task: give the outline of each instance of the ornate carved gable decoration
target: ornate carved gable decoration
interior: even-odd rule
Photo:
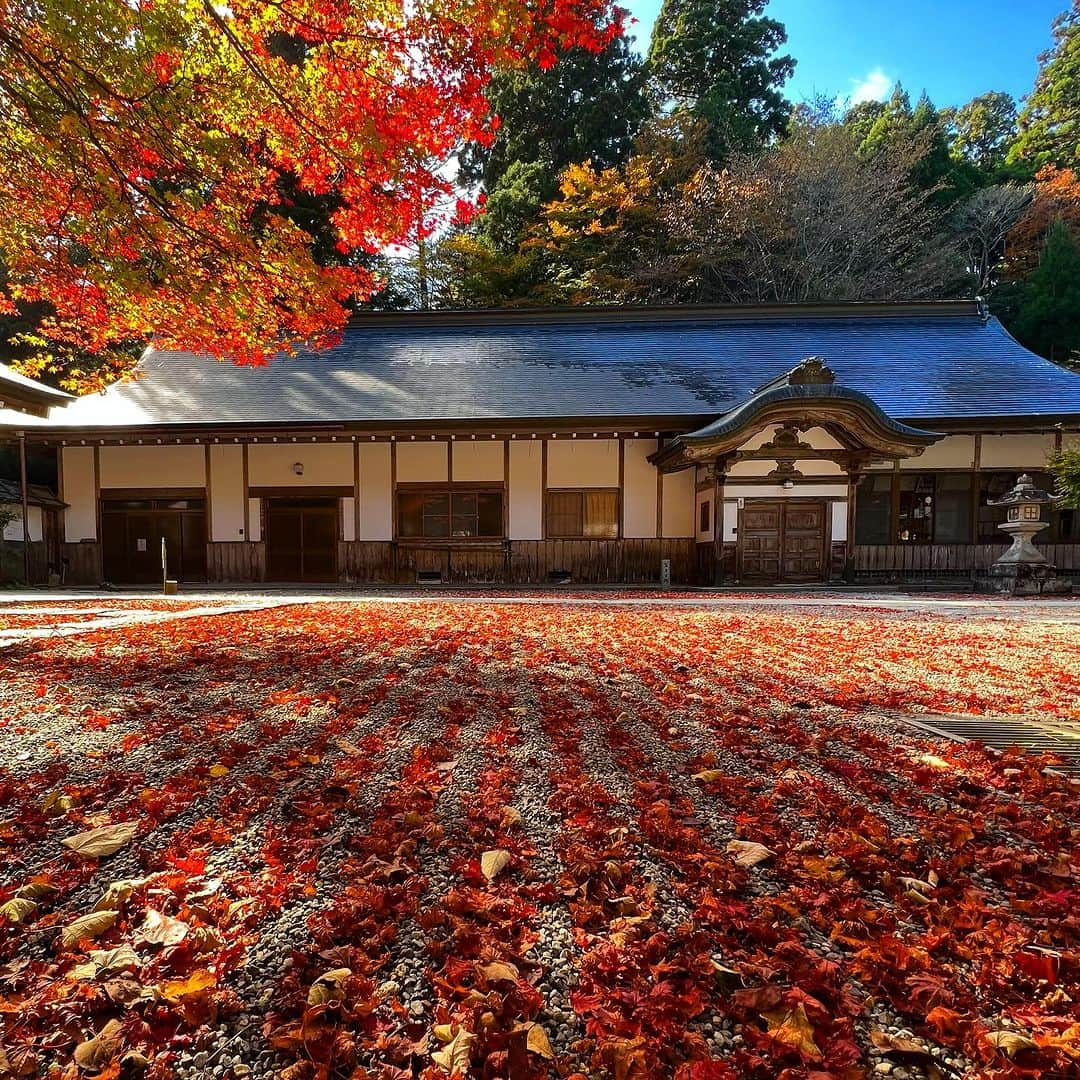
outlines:
[[[763,386],[741,404],[700,430],[678,436],[649,459],[663,471],[675,471],[702,462],[746,456],[777,459],[779,469],[799,459],[824,458],[838,461],[844,468],[857,469],[870,458],[900,459],[918,455],[943,435],[910,427],[891,418],[868,396],[839,384],[833,371],[821,357],[809,357],[783,376]],[[825,428],[843,449],[818,450],[799,438],[800,433],[815,427]],[[738,449],[759,432],[771,426],[778,427],[771,441],[754,451],[742,452]]]

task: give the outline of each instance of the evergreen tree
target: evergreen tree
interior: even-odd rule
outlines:
[[[626,35],[614,36],[598,54],[585,49],[571,49],[546,71],[535,67],[497,72],[486,91],[493,110],[501,121],[497,135],[490,147],[471,143],[462,154],[459,179],[466,185],[481,185],[486,192],[489,211],[477,226],[490,242],[507,251],[513,250],[525,226],[537,217],[540,204],[556,196],[558,174],[570,163],[590,159],[601,168],[618,163],[627,157],[634,137],[649,112],[641,61],[632,51]]]
[[[1034,87],[1019,118],[1019,137],[1010,151],[1009,160],[1026,163],[1034,168],[1050,164],[1063,168],[1080,168],[1080,0],[1073,0],[1070,9],[1057,17],[1053,22],[1054,47],[1040,56],[1040,68]]]
[[[776,50],[786,42],[786,31],[779,21],[762,16],[767,0],[664,0],[654,27],[646,63],[655,92],[663,102],[687,110],[708,122],[710,156],[719,162],[736,150],[756,151],[786,131],[790,108],[780,90],[796,65],[790,56],[775,56]]]
[[[1009,329],[1023,344],[1048,359],[1062,364],[1080,363],[1080,248],[1063,221],[1057,221],[1050,227],[1040,263],[1015,291],[1015,313],[1009,321]]]
[[[942,115],[951,139],[951,150],[955,158],[969,162],[986,174],[992,174],[1004,167],[1008,150],[1017,133],[1017,108],[1012,96],[1003,92],[991,91],[978,96],[959,108],[944,111]]]

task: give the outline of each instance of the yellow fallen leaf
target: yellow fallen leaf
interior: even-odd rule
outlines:
[[[553,1060],[555,1055],[549,1039],[545,1031],[539,1024],[534,1023],[529,1026],[526,1042],[526,1049],[547,1060]]]
[[[986,1034],[987,1041],[1011,1058],[1016,1057],[1021,1052],[1038,1049],[1038,1045],[1030,1038],[1018,1032],[1007,1030],[999,1030]]]
[[[511,860],[511,854],[507,851],[500,848],[483,852],[481,859],[481,869],[484,875],[489,881],[493,881],[505,868]]]
[[[62,929],[61,943],[65,949],[71,948],[82,940],[97,937],[111,928],[116,922],[119,916],[118,912],[114,910],[94,911],[78,917]]]
[[[693,778],[706,783],[721,780],[725,775],[724,770],[714,769],[709,769],[693,774]]]
[[[138,829],[138,822],[122,822],[96,828],[77,834],[62,841],[64,845],[79,854],[94,858],[107,856],[114,853],[133,839]]]
[[[124,879],[112,882],[108,885],[100,899],[96,902],[94,910],[118,909],[129,899],[135,890],[144,886],[152,879],[148,877],[132,879]]]
[[[511,806],[505,806],[502,812],[501,821],[504,828],[521,823],[522,819],[521,813],[515,808]]]
[[[228,767],[222,764],[218,763],[210,767],[209,774],[212,778],[221,778],[227,775],[230,771]]]
[[[91,1039],[79,1044],[74,1051],[74,1059],[78,1067],[88,1072],[99,1072],[115,1058],[121,1047],[122,1027],[120,1020],[112,1019],[106,1023],[99,1033]]]
[[[0,905],[0,918],[14,924],[20,924],[33,915],[39,905],[31,899],[15,897]]]
[[[58,891],[57,887],[44,878],[40,877],[31,880],[17,889],[15,895],[19,898],[37,900],[55,895]]]
[[[726,851],[733,856],[736,864],[743,867],[751,867],[770,858],[774,853],[762,844],[750,841],[732,840],[727,844]]]
[[[123,944],[113,949],[103,950],[90,950],[89,959],[94,968],[93,975],[99,978],[104,978],[126,970],[137,970],[141,965],[141,960],[129,944]]]
[[[330,970],[320,975],[310,987],[307,1002],[309,1006],[325,1005],[333,1001],[340,1001],[344,995],[344,983],[352,974],[351,969],[344,967]]]
[[[919,763],[931,766],[936,769],[951,769],[952,767],[949,762],[936,755],[928,753],[923,753],[918,755],[916,759]]]
[[[144,943],[166,947],[178,944],[186,937],[190,928],[187,923],[164,914],[154,909],[148,909],[143,923],[136,932],[136,943]]]
[[[213,973],[205,969],[196,969],[184,979],[172,980],[160,985],[156,988],[159,996],[164,1001],[175,1004],[179,1002],[184,997],[202,992],[216,985],[216,978]]]
[[[436,1066],[448,1075],[459,1074],[463,1076],[467,1074],[469,1066],[471,1047],[475,1039],[475,1035],[460,1027],[450,1040],[439,1050],[432,1053],[432,1059]]]
[[[821,1052],[814,1040],[814,1030],[801,1003],[791,1008],[782,1007],[760,1014],[766,1022],[770,1036],[796,1049],[810,1060],[820,1060]]]

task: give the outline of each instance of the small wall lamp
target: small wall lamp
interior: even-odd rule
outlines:
[[[302,462],[295,462],[292,467],[294,474],[301,477],[304,473],[304,466]]]

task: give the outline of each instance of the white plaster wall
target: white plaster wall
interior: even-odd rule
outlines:
[[[664,475],[662,483],[662,537],[694,537],[696,532],[696,524],[694,520],[695,502],[695,473],[693,469],[686,469],[679,472]]]
[[[728,476],[736,478],[750,478],[765,477],[776,468],[776,462],[773,458],[763,460],[747,460],[735,462],[728,471]],[[806,476],[821,476],[844,475],[842,467],[836,462],[828,459],[797,460],[796,466]]]
[[[262,500],[259,498],[248,498],[248,504],[249,532],[248,539],[252,542],[260,542],[262,538],[261,533],[261,506]]]
[[[538,440],[510,441],[509,479],[509,538],[513,540],[537,540],[543,538],[543,518],[542,463],[543,443]]]
[[[28,506],[29,538],[31,542],[40,542],[43,538],[43,521],[42,508],[37,506]],[[17,513],[18,517],[7,525],[3,530],[2,536],[4,540],[23,541],[22,504],[10,504],[10,509]]]
[[[503,441],[487,439],[483,440],[456,441],[451,443],[452,463],[452,475],[454,483],[465,482],[494,482],[501,483],[504,479],[504,465],[505,445]]]
[[[980,468],[985,469],[999,468],[1004,469],[1045,469],[1047,464],[1047,455],[1054,450],[1054,435],[1025,435],[1021,434],[999,435],[983,435],[981,438]]]
[[[354,486],[352,445],[348,443],[254,443],[249,446],[248,471],[248,487],[265,487]],[[303,464],[303,474],[298,476],[294,470],[295,463]]]
[[[792,489],[784,489],[781,484],[742,484],[725,489],[726,498],[768,498],[772,499],[792,497],[839,498],[847,499],[847,486],[846,482],[842,484],[825,483],[815,484],[796,483]]]
[[[832,503],[832,522],[831,539],[835,542],[841,542],[847,540],[847,499]]]
[[[123,446],[100,446],[99,452],[100,485],[102,489],[133,488],[204,488],[206,484],[206,453],[203,445],[127,445]]]
[[[730,499],[724,501],[723,508],[723,526],[722,539],[726,542],[733,542],[737,539],[738,505],[736,500]]]
[[[950,435],[924,450],[921,455],[900,460],[900,470],[917,471],[929,469],[948,468],[964,471],[974,468],[975,444],[975,436],[961,435]]]
[[[448,481],[448,443],[436,441],[413,442],[409,441],[396,443],[396,479],[398,483],[443,482]]]
[[[355,497],[342,497],[341,504],[342,540],[347,542],[356,540]]]
[[[358,444],[360,498],[359,531],[355,539],[367,541],[384,541],[393,539],[393,500],[391,466],[391,444],[387,442],[375,442]]]
[[[619,487],[619,458],[618,439],[594,439],[590,438],[571,438],[551,440],[548,444],[547,488],[608,488]]]
[[[97,498],[95,488],[94,449],[90,447],[64,447],[61,452],[61,499],[69,504],[64,511],[64,541],[71,543],[97,539]]]
[[[627,538],[655,538],[657,534],[657,471],[647,460],[647,456],[655,452],[658,442],[654,439],[627,439],[624,444],[623,536]]]
[[[210,445],[210,507],[211,541],[216,542],[241,542],[247,539],[244,534],[244,501],[246,497],[243,480],[243,447],[235,444]]]

